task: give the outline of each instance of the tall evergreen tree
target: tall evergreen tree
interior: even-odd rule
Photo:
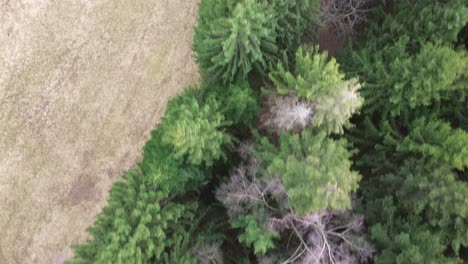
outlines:
[[[468,162],[467,149],[466,114],[468,110],[466,102],[468,60],[466,51],[454,47],[457,34],[468,21],[467,9],[463,1],[454,0],[444,1],[433,1],[419,0],[411,3],[397,0],[393,2],[388,13],[381,11],[375,17],[362,39],[346,51],[343,63],[347,75],[359,77],[363,82],[362,94],[365,99],[361,117],[355,119],[356,127],[347,134],[359,151],[355,163],[363,175],[360,191],[361,209],[371,227],[370,236],[380,252],[375,257],[375,263],[459,263],[461,249],[468,246],[468,219],[466,198],[468,194],[468,186],[465,180]]]
[[[325,133],[314,134],[307,130],[298,135],[292,135],[288,133],[281,134],[279,138],[279,147],[277,148],[264,138],[258,154],[259,158],[265,164],[268,174],[272,176],[279,176],[289,197],[288,207],[300,214],[323,211],[328,209],[335,210],[342,210],[351,209],[351,202],[350,193],[356,191],[358,186],[359,174],[350,170],[351,164],[349,160],[350,154],[346,148],[345,140],[337,141],[327,138]]]
[[[244,80],[252,70],[261,75],[266,75],[269,66],[276,64],[278,59],[284,59],[289,57],[293,61],[294,53],[299,45],[303,35],[315,35],[318,27],[319,7],[318,0],[230,0],[226,1],[212,0],[204,0],[200,3],[198,24],[195,30],[193,47],[203,77],[213,83],[219,82],[226,84]]]
[[[93,237],[90,241],[75,248],[75,258],[69,263],[147,263],[161,260],[163,253],[176,245],[180,236],[185,236],[194,214],[197,204],[193,202],[181,203],[170,199],[168,192],[158,187],[160,174],[146,175],[140,171],[130,171],[123,178],[127,181],[114,184],[111,191],[108,206],[103,210],[94,224],[88,230]]]
[[[340,133],[350,117],[360,106],[362,101],[358,94],[359,85],[353,80],[345,80],[335,61],[327,59],[327,54],[319,54],[318,47],[310,51],[302,48],[296,53],[294,69],[290,72],[281,62],[269,75],[276,86],[272,91],[266,91],[268,95],[259,116],[259,125],[267,136],[257,136],[254,143],[241,145],[238,151],[242,160],[241,165],[232,171],[229,181],[221,185],[216,192],[218,198],[228,210],[232,227],[239,230],[239,241],[252,249],[259,262],[310,263],[350,262],[364,261],[372,255],[373,248],[363,237],[362,217],[352,212],[351,193],[357,190],[360,175],[351,170],[350,153],[346,148],[346,140],[333,140],[327,136],[333,133]],[[268,132],[279,132],[279,136],[272,135]],[[313,121],[317,116],[321,121]]]
[[[318,46],[311,49],[303,48],[299,48],[295,57],[295,65],[291,71],[287,70],[281,62],[270,74],[270,78],[275,86],[276,90],[279,94],[295,96],[300,98],[309,102],[312,117],[310,119],[312,126],[319,128],[329,133],[343,133],[343,127],[349,126],[349,118],[362,106],[362,99],[359,95],[360,84],[355,79],[345,80],[344,75],[339,69],[339,65],[334,58],[329,59],[327,52],[319,53]]]
[[[199,19],[199,23],[195,31],[193,48],[196,53],[196,58],[203,78],[216,82],[219,81],[226,84],[246,79],[248,73],[254,69],[260,72],[265,72],[269,64],[276,60],[276,53],[278,49],[276,43],[276,35],[277,19],[272,7],[263,2],[252,0],[245,0],[232,4],[221,1],[209,1],[202,1],[200,8],[203,14],[212,13],[203,19]]]
[[[223,154],[222,146],[231,142],[230,137],[220,129],[228,124],[224,122],[224,117],[220,111],[220,104],[215,100],[210,98],[202,105],[194,98],[181,96],[178,100],[178,104],[169,104],[161,125],[162,134],[161,139],[162,143],[172,147],[174,157],[177,159],[182,158],[187,158],[188,162],[196,166],[203,164],[211,166],[215,160],[219,159]]]

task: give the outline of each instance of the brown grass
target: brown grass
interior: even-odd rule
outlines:
[[[73,255],[69,245],[84,241],[88,236],[84,231],[105,204],[111,184],[138,160],[142,147],[164,110],[166,101],[188,85],[196,83],[198,78],[196,66],[192,59],[191,44],[198,0],[140,0],[84,0],[80,1],[24,0],[6,1],[0,3],[0,243],[0,263],[59,263]]]

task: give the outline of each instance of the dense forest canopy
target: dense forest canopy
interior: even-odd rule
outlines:
[[[75,256],[70,263],[422,263],[461,263],[468,260],[468,102],[467,3],[462,0],[369,1],[355,0],[201,0],[193,47],[202,78],[199,86],[189,88],[169,102],[165,115],[144,148],[142,161],[112,188],[108,205],[89,229],[92,239],[75,247]],[[350,40],[334,59],[315,44],[319,30]]]

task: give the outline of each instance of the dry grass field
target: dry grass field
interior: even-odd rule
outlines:
[[[111,184],[138,160],[142,147],[164,110],[166,101],[188,85],[196,83],[198,79],[197,70],[191,54],[191,42],[196,21],[197,0],[0,0],[0,263],[61,263],[72,255],[70,245],[85,240],[87,236],[85,230],[105,204]]]

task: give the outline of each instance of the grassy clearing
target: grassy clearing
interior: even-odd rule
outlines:
[[[0,45],[5,56],[0,59],[0,126],[0,234],[0,263],[44,263],[59,262],[71,256],[70,244],[86,240],[85,228],[93,222],[95,216],[105,204],[110,185],[137,160],[152,128],[163,112],[168,99],[198,79],[196,66],[192,59],[191,46],[198,1],[169,0],[161,1],[141,1],[137,4],[129,0],[107,1],[40,1],[23,1],[9,1],[2,9],[1,24],[6,25],[7,33],[0,36]]]

